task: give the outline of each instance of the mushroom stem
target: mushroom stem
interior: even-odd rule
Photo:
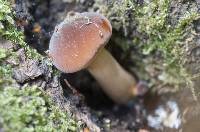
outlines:
[[[137,82],[135,78],[122,68],[119,64],[106,49],[103,48],[96,56],[94,59],[87,68],[87,69],[94,77],[99,83],[100,84],[107,95],[116,102],[119,103],[125,103],[131,99],[131,98],[137,94]]]

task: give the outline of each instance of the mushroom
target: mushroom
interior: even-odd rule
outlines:
[[[104,47],[110,39],[112,32],[112,27],[108,19],[97,13],[93,13],[86,12],[82,13],[77,13],[73,16],[68,17],[56,27],[50,41],[49,48],[49,54],[52,59],[53,63],[57,68],[63,72],[67,73],[71,73],[76,72],[83,69],[87,69],[94,77],[99,83],[103,89],[104,92],[114,101],[121,104],[126,103],[135,96],[145,92],[141,89],[141,84],[136,81],[135,77],[134,77],[122,68],[112,56]]]

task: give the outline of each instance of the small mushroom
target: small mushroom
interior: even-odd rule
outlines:
[[[54,32],[51,38],[49,48],[49,54],[53,61],[53,63],[57,68],[63,72],[67,73],[71,73],[76,72],[83,69],[87,69],[94,77],[99,83],[102,87],[105,92],[111,99],[117,103],[126,103],[135,96],[144,93],[143,88],[141,91],[141,84],[137,82],[135,78],[122,68],[112,56],[104,47],[110,39],[112,32],[112,27],[108,19],[101,15],[97,13],[90,13],[87,12],[83,13],[77,13],[73,16],[68,17],[56,27]]]

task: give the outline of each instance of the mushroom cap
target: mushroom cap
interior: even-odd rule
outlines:
[[[98,51],[104,47],[107,43],[111,36],[112,32],[112,27],[110,23],[107,18],[97,13],[93,13],[85,12],[83,13],[77,13],[73,16],[68,17],[56,27],[50,41],[49,48],[49,54],[53,61],[53,63],[57,68],[63,72],[68,73],[72,73],[80,70],[87,67],[94,58]]]

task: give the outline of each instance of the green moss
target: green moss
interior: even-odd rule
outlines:
[[[0,59],[2,59],[6,57],[7,55],[5,54],[7,54],[5,49],[2,49],[1,47],[0,52]]]
[[[27,57],[32,58],[41,59],[42,57],[42,56],[38,54],[36,50],[29,47],[24,41],[24,36],[23,32],[19,31],[16,26],[15,23],[14,18],[15,20],[15,12],[12,10],[10,2],[7,0],[0,0],[0,36],[6,39],[11,41],[16,44],[18,44],[25,49]]]
[[[154,63],[153,65],[156,65],[159,73],[158,77],[161,83],[166,84],[172,85],[175,87],[179,87],[178,85],[186,82],[190,86],[188,87],[193,87],[192,81],[189,79],[192,75],[188,72],[184,65],[184,58],[187,53],[184,48],[184,44],[187,38],[186,39],[187,34],[191,34],[186,30],[192,26],[194,20],[199,18],[198,10],[195,1],[187,1],[181,0],[177,1],[167,0],[146,0],[141,3],[140,4],[132,0],[126,0],[122,1],[116,1],[105,3],[104,2],[104,6],[101,1],[97,1],[94,5],[96,7],[100,7],[100,11],[105,14],[111,21],[113,28],[118,31],[123,31],[123,35],[124,35],[126,39],[116,38],[122,41],[117,40],[116,43],[122,48],[124,52],[123,54],[127,54],[127,51],[133,53],[133,57],[129,57],[137,66],[136,68],[139,75],[142,79],[146,79],[151,81],[151,77],[149,77],[148,73],[145,73],[145,67]],[[132,44],[126,42],[132,38]],[[157,61],[153,61],[152,56],[156,57]],[[132,48],[138,51],[131,51]],[[107,9],[105,5],[105,4],[107,4]]]
[[[148,55],[150,55],[154,53],[159,52],[162,54],[163,60],[164,71],[163,72],[169,76],[163,80],[165,84],[166,82],[175,84],[180,83],[184,83],[182,82],[187,81],[192,82],[188,80],[189,73],[182,71],[187,71],[184,66],[184,60],[183,58],[186,53],[182,47],[183,47],[184,35],[186,32],[187,27],[191,26],[192,22],[197,19],[199,15],[196,10],[192,8],[187,10],[184,14],[184,15],[179,18],[177,16],[177,21],[176,25],[172,25],[169,23],[170,19],[169,18],[170,12],[169,12],[171,1],[169,0],[154,0],[150,3],[144,3],[144,5],[137,7],[136,18],[138,22],[138,29],[140,32],[144,32],[148,35],[148,39],[146,43],[142,43],[143,50],[143,54]],[[169,80],[170,77],[175,79],[171,79],[172,81]]]
[[[75,121],[69,116],[67,112],[62,111],[51,101],[50,97],[48,97],[36,87],[31,87],[27,85],[21,88],[15,81],[12,77],[12,71],[14,66],[7,62],[7,59],[12,58],[16,58],[14,51],[1,47],[0,50],[0,129],[3,129],[3,131],[11,132],[15,131],[19,132],[46,131],[77,131],[78,127]],[[15,44],[17,44],[24,49],[28,58],[43,61],[43,57],[36,52],[36,50],[31,49],[24,41],[24,36],[22,32],[17,29],[14,22],[15,15],[11,8],[9,1],[5,0],[0,0],[0,36],[7,40],[11,41]]]
[[[23,38],[24,40],[23,33],[18,31],[15,26],[14,19],[13,20],[14,16],[14,12],[13,14],[10,3],[6,0],[0,0],[0,26],[1,24],[0,29],[0,36],[1,36],[10,40],[16,43],[24,44],[22,43],[24,43]]]
[[[180,58],[181,50],[180,44],[176,43],[179,41],[183,39],[183,35],[186,28],[188,26],[195,20],[197,19],[199,15],[198,15],[197,11],[190,10],[184,14],[186,16],[182,16],[179,20],[177,24],[178,25],[172,26],[172,25],[168,23],[169,10],[170,4],[170,0],[154,0],[154,1],[150,3],[146,3],[141,7],[137,7],[136,18],[139,24],[137,29],[141,32],[145,32],[148,36],[149,38],[146,44],[142,44],[144,45],[143,53],[145,54],[149,54],[154,51],[157,50],[161,51],[163,53],[165,60],[166,63],[170,64],[174,62],[175,60],[177,64],[177,62]]]
[[[61,110],[53,104],[49,98],[35,87],[31,87],[25,86],[27,87],[24,87],[20,90],[16,88],[9,87],[5,88],[0,88],[0,125],[2,125],[4,131],[11,132],[16,131],[25,132],[40,131],[44,132],[57,131],[76,131],[77,127],[75,121],[71,119],[69,115]]]
[[[168,15],[168,11],[170,4],[170,0],[153,0],[153,1],[148,3],[146,2],[141,6],[136,6],[135,13],[136,11],[136,18],[139,24],[138,23],[138,28],[140,32],[144,32],[149,35],[159,35],[161,37],[160,31],[165,29],[168,25],[166,25],[166,20]]]
[[[1,64],[0,69],[0,86],[3,87],[12,83],[13,79],[11,77],[12,69],[10,65]]]
[[[15,17],[15,11],[14,13],[11,7],[11,4],[9,0],[0,0],[0,37],[9,41],[11,41],[24,49],[28,58],[34,58],[38,60],[42,60],[43,58],[41,55],[36,52],[37,51],[33,49],[28,46],[24,41],[24,36],[23,32],[19,31],[16,26],[15,23],[14,19]],[[0,48],[0,82],[1,86],[8,83],[8,82],[12,82],[13,80],[11,76],[12,70],[12,66],[6,63],[5,60],[8,57],[15,58],[16,60],[17,61],[15,53],[10,50],[4,48]]]
[[[3,48],[0,48],[0,86],[2,86],[6,84],[11,83],[12,81],[11,75],[12,71],[11,65],[9,65],[4,62],[7,57],[11,54],[11,52]]]

